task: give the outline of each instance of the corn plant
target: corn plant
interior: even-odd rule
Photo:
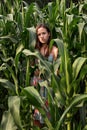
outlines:
[[[87,71],[86,73],[87,67],[87,43],[86,45],[87,37],[87,18],[86,14],[87,10],[86,5],[87,7],[87,1],[85,0],[76,4],[76,6],[71,0],[70,7],[66,7],[66,0],[56,0],[56,2],[49,2],[42,10],[37,3],[33,3],[29,4],[27,2],[20,0],[15,0],[13,1],[7,0],[0,3],[0,14],[1,12],[0,19],[0,85],[2,92],[4,91],[6,100],[0,103],[0,107],[2,107],[2,103],[5,102],[6,105],[3,104],[4,109],[1,121],[0,130],[27,130],[32,129],[38,130],[38,127],[33,126],[32,111],[32,106],[38,108],[42,115],[44,119],[46,126],[41,129],[58,130],[72,130],[76,129],[81,130],[81,129],[85,130],[87,126],[86,117],[87,83]],[[57,60],[52,63],[49,62],[45,59],[34,49],[35,45],[35,25],[40,22],[44,22],[49,23],[53,38],[50,43],[52,47],[54,42],[58,46],[59,52],[59,56]],[[31,66],[31,62],[32,62],[34,58],[38,58],[40,62],[39,67],[40,68],[45,80],[37,85],[40,87],[44,85],[47,89],[48,93],[48,97],[49,107],[51,115],[51,121],[47,119],[46,112],[47,110],[42,98],[36,89],[32,85],[31,87],[30,81],[32,74],[34,68]],[[53,97],[50,92],[52,88],[54,95]],[[57,70],[59,70],[58,75],[56,75]],[[78,120],[78,122],[75,121]]]

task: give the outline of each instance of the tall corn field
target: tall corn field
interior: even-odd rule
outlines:
[[[68,7],[66,1],[67,0],[56,0],[56,2],[50,2],[42,8],[35,2],[33,2],[30,4],[22,0],[15,0],[13,1],[9,0],[5,0],[0,3],[0,100],[0,130],[39,130],[40,128],[34,126],[33,123],[32,110],[32,106],[36,107],[41,113],[44,119],[46,125],[41,130],[86,130],[87,128],[87,0],[80,0],[77,4],[70,1]],[[57,46],[59,51],[59,55],[56,61],[52,63],[48,62],[41,57],[39,53],[35,49],[35,28],[38,23],[47,23],[51,29],[52,35],[51,46],[54,42]],[[36,89],[31,84],[31,79],[35,66],[32,67],[31,64],[36,57],[40,60],[39,68],[40,67],[45,78],[45,80],[39,84],[39,88],[44,85],[47,89],[48,93],[49,108],[51,113],[51,120],[48,120],[46,114],[45,105],[42,98]],[[52,89],[54,94],[53,98],[49,90]],[[58,76],[54,73],[59,69]]]

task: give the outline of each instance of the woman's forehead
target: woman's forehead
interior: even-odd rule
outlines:
[[[38,28],[37,33],[46,32],[47,32],[47,29],[43,27],[39,27],[41,28]]]

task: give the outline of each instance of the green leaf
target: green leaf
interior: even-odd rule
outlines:
[[[12,41],[10,42],[17,43],[18,43],[17,38],[16,40],[13,36],[9,35],[6,35],[8,36],[4,36],[0,37],[0,39],[10,39]]]
[[[87,58],[81,57],[79,57],[74,61],[73,66],[73,75],[74,81],[76,79],[78,75],[81,70],[81,68],[87,59]]]
[[[10,98],[9,96],[8,103],[9,109],[13,118],[15,123],[18,127],[18,128],[22,129],[22,127],[20,117],[20,98],[17,96],[11,96]]]
[[[16,50],[15,63],[16,71],[18,68],[18,66],[20,54],[23,48],[24,48],[23,44],[20,44]]]
[[[79,33],[80,42],[81,42],[82,34],[84,27],[85,23],[83,21],[82,23],[78,23],[78,27]]]
[[[15,85],[16,92],[18,95],[18,80],[16,76],[15,77],[15,73],[11,66],[9,66],[6,62],[5,65],[8,69],[11,74],[12,77]]]
[[[52,70],[51,63],[46,61],[44,58],[45,57],[42,57],[40,53],[38,51],[32,52],[30,50],[26,49],[24,49],[23,52],[26,56],[30,56],[31,55],[36,57],[40,60],[43,65],[44,67],[45,65],[46,71],[47,69],[50,74],[51,74]]]
[[[65,10],[65,6],[66,8],[65,4],[65,0],[61,0],[60,3],[60,13],[63,18],[64,18]]]
[[[38,107],[44,106],[44,104],[43,100],[42,100],[40,95],[36,89],[32,86],[31,87],[27,87],[23,89],[23,95],[27,97],[29,100],[29,102]]]
[[[57,102],[58,100],[58,104],[64,104],[64,102],[65,102],[63,97],[62,94],[61,88],[60,85],[60,78],[59,80],[57,76],[53,74],[52,77],[51,85],[53,89],[54,93],[55,91],[55,97]]]
[[[71,15],[67,14],[66,15],[68,21],[68,25],[70,25],[73,20],[74,15],[72,13]]]
[[[7,14],[7,18],[9,21],[13,21],[13,14]]]
[[[59,55],[61,55],[61,57],[64,53],[64,46],[63,41],[57,38],[58,39],[53,39],[54,43],[55,41],[58,47]]]
[[[80,4],[79,9],[79,13],[81,13],[83,9],[84,5],[85,4]]]
[[[15,124],[12,116],[10,112],[11,111],[8,111],[4,112],[1,123],[1,130],[17,130],[17,128]]]
[[[16,50],[16,55],[17,55],[21,52],[24,47],[23,44],[20,44]]]
[[[63,113],[57,124],[56,129],[57,130],[61,129],[60,128],[60,126],[66,115],[69,111],[69,110],[80,102],[84,100],[87,100],[87,94],[81,94],[83,95],[76,96],[74,99]]]
[[[87,125],[82,129],[83,130],[87,130]]]
[[[36,41],[35,28],[33,27],[29,28],[26,29],[29,31],[29,46],[33,46],[31,47],[35,48]]]
[[[10,80],[0,78],[0,82],[3,86],[4,87],[10,90],[15,93],[15,85],[9,81]]]

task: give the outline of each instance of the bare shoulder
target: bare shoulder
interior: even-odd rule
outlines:
[[[58,48],[55,46],[53,46],[52,49],[54,51],[58,51]]]
[[[51,52],[53,54],[54,60],[56,60],[58,55],[58,48],[55,46],[53,46]]]

